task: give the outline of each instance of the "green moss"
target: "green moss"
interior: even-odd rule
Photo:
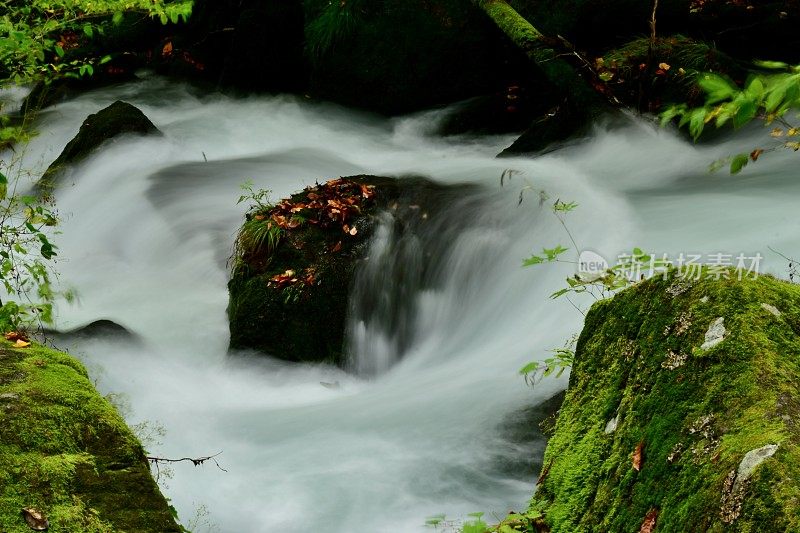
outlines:
[[[681,282],[674,278],[649,280],[591,308],[578,344],[568,391],[545,455],[542,479],[531,505],[532,517],[542,510],[552,532],[597,531],[637,532],[651,509],[658,512],[656,532],[713,531],[800,531],[800,410],[798,406],[800,375],[800,287],[768,277],[745,280],[703,280],[686,287],[686,292],[674,290]],[[749,451],[769,444],[779,444],[778,452],[759,466],[745,485],[740,508],[730,524],[721,515],[727,479]],[[722,316],[727,333],[722,342],[706,350],[699,349],[711,322]],[[635,449],[642,443],[641,470],[634,469]],[[605,433],[607,422],[619,414],[617,430]],[[774,305],[782,313],[777,317],[761,304]]]
[[[81,126],[77,135],[69,142],[56,160],[51,164],[37,184],[37,188],[42,192],[49,193],[58,183],[59,177],[67,166],[75,164],[85,159],[95,150],[104,143],[117,136],[124,134],[137,134],[141,135],[159,133],[158,129],[151,122],[139,109],[130,104],[121,101],[117,101],[87,118]]]
[[[168,505],[152,479],[141,445],[111,404],[97,393],[80,363],[68,355],[38,346],[16,349],[4,340],[0,350],[0,529],[6,533],[30,532],[21,515],[22,508],[32,507],[43,511],[50,521],[50,531],[67,533],[181,531],[174,521]]]
[[[297,207],[298,213],[305,221],[294,227],[281,228],[280,237],[268,244],[250,224],[256,215],[264,226],[270,223],[271,211],[250,214],[236,244],[232,276],[228,285],[230,297],[228,309],[230,328],[230,347],[234,349],[253,349],[272,356],[295,362],[323,362],[345,366],[345,328],[351,290],[359,264],[367,258],[367,248],[375,226],[377,214],[382,210],[391,210],[399,233],[411,232],[441,205],[468,190],[469,186],[444,187],[422,178],[408,177],[398,179],[364,175],[341,178],[344,183],[367,185],[375,195],[359,202],[347,222],[347,227],[357,229],[355,234],[345,233],[343,223],[320,224],[320,209],[296,206],[310,203],[308,194],[328,196],[325,186],[303,191],[280,203],[275,209],[282,210],[281,204]],[[274,279],[288,271],[294,272],[297,282],[283,286]]]

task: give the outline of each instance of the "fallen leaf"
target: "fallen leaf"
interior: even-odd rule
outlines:
[[[351,228],[348,233],[352,236],[355,236],[358,232],[358,230],[355,226]]]
[[[15,342],[14,347],[17,348],[24,348],[29,347],[32,343],[22,340],[23,339],[19,339]]]
[[[759,157],[764,151],[763,149],[756,149],[751,152],[750,157],[753,162],[757,161]]]
[[[34,508],[22,508],[22,514],[25,521],[30,528],[35,531],[46,531],[49,527],[49,522],[42,512]]]
[[[670,70],[671,66],[668,64],[664,62],[663,62],[659,64],[659,69],[666,71]]]
[[[170,55],[173,51],[173,45],[171,41],[169,41],[163,46],[162,51],[162,56],[166,56]]]
[[[647,514],[640,528],[639,533],[652,533],[655,529],[657,519],[659,513],[658,509],[652,508]]]
[[[4,335],[5,339],[12,341],[17,341],[19,340],[28,341],[29,339],[25,333],[18,331],[11,331]]]
[[[637,471],[641,471],[643,460],[643,449],[644,443],[642,440],[637,446],[635,450],[633,455],[632,464],[633,468]]]
[[[333,247],[331,251],[334,253],[339,252],[342,248],[342,242],[340,241],[338,241],[336,245]]]

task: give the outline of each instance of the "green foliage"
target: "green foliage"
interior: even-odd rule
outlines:
[[[59,296],[72,300],[71,292],[56,292],[51,283],[53,275],[51,266],[57,254],[57,247],[50,241],[58,221],[57,214],[48,200],[30,196],[14,195],[16,180],[9,181],[4,171],[8,171],[5,162],[0,162],[0,285],[5,289],[6,297],[0,299],[0,331],[23,330],[35,325],[52,323],[52,305]]]
[[[273,205],[270,199],[271,190],[265,189],[254,190],[254,185],[251,179],[242,184],[241,189],[245,192],[239,198],[236,205],[246,202],[250,202],[248,213],[265,213],[272,209]]]
[[[364,0],[330,1],[323,2],[321,7],[317,5],[321,2],[306,0],[306,9],[317,14],[310,17],[305,29],[307,52],[313,60],[318,60],[333,48],[336,43],[348,37],[363,20],[366,4]]]
[[[484,512],[474,512],[467,515],[469,518],[465,520],[449,519],[444,514],[436,515],[427,518],[425,522],[425,526],[443,533],[487,533],[489,530],[489,525],[483,520]]]
[[[176,23],[187,20],[191,13],[193,0],[36,0],[29,1],[10,0],[0,0],[0,56],[0,86],[7,84],[20,84],[66,76],[71,77],[92,76],[95,68],[111,59],[107,56],[100,55],[91,46],[91,41],[98,35],[103,35],[113,26],[120,24],[124,12],[135,12],[160,20],[162,24]]]
[[[532,255],[529,259],[524,260],[523,265],[525,267],[532,266],[549,262],[553,262],[557,261],[559,256],[570,250],[558,244],[556,247],[549,249],[543,247],[542,255]]]
[[[484,513],[482,512],[477,512],[475,513],[471,513],[468,515],[471,519],[464,522],[462,530],[462,533],[485,533],[488,529],[488,524],[482,520]]]
[[[92,40],[121,22],[123,12],[135,12],[158,19],[163,23],[185,21],[191,13],[193,0],[34,0],[30,1],[0,0],[0,87],[43,81],[47,83],[59,78],[93,76],[96,68],[112,60],[109,56],[100,54],[92,46]],[[56,255],[56,247],[51,241],[58,218],[51,199],[16,195],[16,184],[25,170],[18,167],[19,156],[13,156],[0,162],[0,284],[6,290],[7,298],[0,297],[0,330],[25,329],[32,325],[52,322],[52,304],[61,295],[71,300],[71,293],[56,293],[50,284],[53,276],[52,262]],[[28,127],[32,117],[27,116],[15,123],[7,114],[0,114],[0,150],[25,144],[33,134]]]
[[[524,377],[527,384],[532,387],[542,379],[555,373],[557,379],[561,377],[566,370],[572,367],[574,360],[575,353],[573,348],[576,340],[574,337],[566,347],[550,350],[554,355],[541,362],[537,361],[530,362],[521,368],[518,372]]]
[[[731,174],[739,173],[750,161],[755,161],[764,153],[784,148],[796,151],[800,150],[800,129],[791,122],[791,110],[800,106],[800,67],[772,61],[761,61],[756,64],[761,68],[770,70],[751,75],[740,88],[731,80],[716,73],[702,73],[696,81],[706,96],[704,107],[691,108],[684,104],[670,107],[661,114],[662,125],[679,118],[679,127],[688,126],[689,132],[696,141],[711,122],[718,128],[729,124],[738,129],[756,119],[763,121],[765,125],[780,125],[771,131],[771,146],[754,149],[750,154],[742,153],[713,163],[710,169],[715,170],[723,166],[729,166]]]
[[[234,244],[233,261],[233,267],[234,271],[246,265],[249,257],[260,255],[269,256],[278,246],[283,236],[283,229],[272,222],[268,216],[269,212],[273,207],[269,197],[272,191],[264,189],[254,190],[252,182],[248,181],[240,187],[246,192],[241,195],[237,203],[250,202],[245,222],[240,229]]]

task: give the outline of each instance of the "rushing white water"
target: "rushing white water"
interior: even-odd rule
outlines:
[[[86,116],[119,98],[139,106],[166,136],[121,139],[77,167],[57,198],[64,220],[59,238],[61,280],[79,291],[79,303],[59,308],[59,326],[69,328],[106,317],[140,335],[142,344],[110,339],[78,342],[70,349],[85,360],[103,392],[123,393],[132,407],[128,420],[160,422],[168,433],[149,449],[160,456],[199,456],[222,451],[219,461],[225,470],[177,465],[165,491],[187,523],[202,504],[220,532],[401,532],[422,530],[425,517],[441,513],[456,517],[478,510],[499,515],[524,507],[536,480],[527,459],[541,453],[542,441],[521,443],[500,428],[525,421],[519,410],[543,401],[565,385],[565,377],[527,388],[516,371],[532,358],[541,358],[580,329],[582,317],[568,302],[547,298],[571,271],[562,264],[523,270],[521,260],[540,248],[569,241],[547,205],[558,198],[581,204],[567,219],[576,243],[611,258],[638,245],[660,253],[763,253],[766,267],[778,272],[784,267],[766,246],[796,254],[800,241],[795,199],[800,191],[794,154],[771,154],[741,176],[707,175],[704,169],[714,158],[750,148],[762,138],[760,130],[712,147],[698,148],[634,118],[612,129],[600,128],[587,140],[537,158],[494,159],[510,137],[443,140],[424,135],[436,114],[391,121],[290,98],[197,97],[182,87],[155,79],[91,93],[46,112],[20,166],[42,169],[55,158]],[[435,257],[434,282],[413,290],[386,291],[394,300],[385,315],[403,323],[400,330],[363,316],[350,322],[352,346],[369,378],[360,378],[326,366],[294,366],[251,354],[228,356],[226,261],[245,207],[236,205],[240,184],[249,179],[280,198],[318,180],[359,173],[386,175],[421,174],[443,183],[475,183],[452,212],[431,217],[426,237]],[[376,258],[389,251],[391,235],[379,232],[373,250]],[[401,261],[429,261],[411,243]],[[381,291],[378,272],[363,274],[370,290]],[[507,168],[519,171],[501,188],[500,176]],[[337,382],[341,388],[324,388],[319,382]],[[540,190],[551,199],[541,207]]]

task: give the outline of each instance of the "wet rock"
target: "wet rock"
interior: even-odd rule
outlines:
[[[72,533],[106,531],[177,533],[184,530],[175,522],[174,513],[153,479],[142,446],[113,406],[94,387],[84,366],[70,355],[33,344],[24,350],[10,350],[10,356],[0,364],[0,468],[3,475],[3,503],[0,507],[0,530],[18,533],[47,530]],[[22,374],[23,383],[14,383],[12,393],[2,376],[7,374]]]
[[[800,380],[796,354],[800,352],[800,340],[789,323],[777,323],[760,302],[780,301],[784,317],[800,316],[800,286],[765,276],[740,280],[697,279],[691,286],[679,284],[675,274],[642,282],[592,306],[578,341],[566,396],[543,460],[546,475],[538,486],[530,504],[543,529],[555,532],[590,531],[638,531],[653,508],[659,509],[657,529],[667,531],[800,531],[797,503],[800,499],[800,435],[797,431],[796,383]],[[673,334],[682,316],[710,326],[707,331],[690,326],[682,335]],[[634,358],[620,357],[621,341],[636,345]],[[627,413],[610,438],[606,432],[619,412]],[[733,332],[725,330],[725,322],[748,325]],[[713,352],[693,349],[705,341],[713,344]],[[635,462],[640,442],[643,461]],[[668,363],[665,370],[665,354],[675,354]],[[714,306],[698,301],[705,295]],[[671,334],[663,335],[667,324]]]
[[[351,289],[358,266],[367,260],[368,245],[382,210],[391,211],[400,232],[411,231],[419,224],[426,224],[430,213],[453,190],[419,178],[394,179],[374,176],[354,176],[311,187],[281,202],[269,211],[250,213],[238,236],[229,291],[230,349],[251,349],[286,360],[298,362],[325,362],[343,366],[346,320]]]
[[[85,159],[103,144],[125,134],[145,135],[150,134],[160,134],[159,130],[153,124],[139,109],[126,102],[117,101],[95,114],[91,115],[83,122],[78,133],[67,145],[59,156],[48,168],[37,184],[37,189],[42,193],[50,193],[57,185],[62,175],[67,168]]]
[[[96,340],[120,340],[133,343],[141,343],[142,339],[137,335],[126,328],[110,320],[102,319],[65,331],[45,330],[45,336],[54,340],[58,343],[68,343],[77,341]]]

